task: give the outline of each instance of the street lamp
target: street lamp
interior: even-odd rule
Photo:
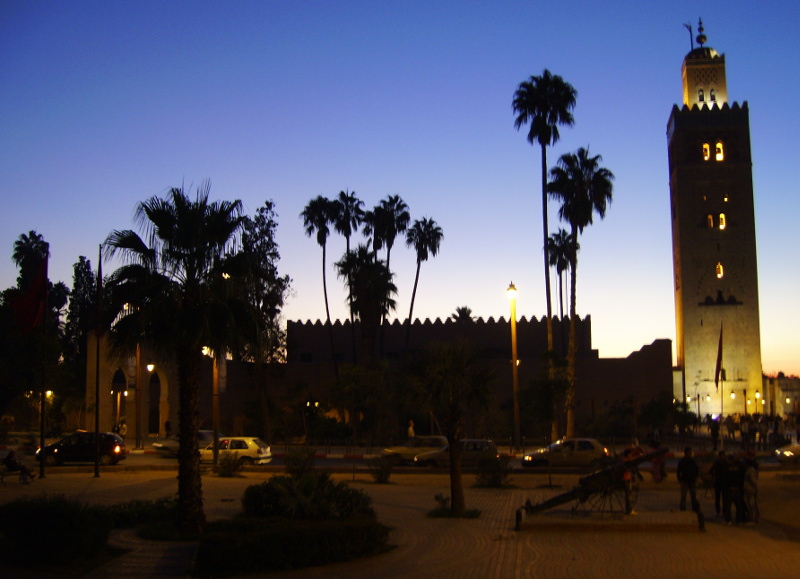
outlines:
[[[218,466],[219,456],[219,374],[218,354],[208,347],[203,347],[202,352],[203,354],[212,358],[212,418],[213,440],[213,464],[215,468]]]
[[[514,431],[514,446],[520,448],[520,421],[519,398],[518,392],[519,388],[518,371],[517,331],[516,304],[517,290],[512,281],[507,289],[507,296],[510,301],[511,315],[510,322],[511,320],[512,368],[513,393]]]

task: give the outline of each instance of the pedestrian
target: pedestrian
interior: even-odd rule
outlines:
[[[662,482],[667,476],[665,465],[666,461],[664,454],[652,458],[651,463],[651,472],[653,479],[656,483]],[[652,445],[653,452],[657,450],[661,447],[659,442],[654,441]]]
[[[710,473],[713,477],[714,493],[714,500],[716,516],[720,517],[722,513],[721,507],[723,493],[727,482],[728,460],[725,451],[720,451],[717,458],[710,468]]]
[[[716,452],[718,445],[718,440],[720,432],[720,426],[719,422],[715,419],[711,419],[709,425],[709,429],[712,440],[712,450]]]
[[[746,415],[741,418],[740,422],[740,426],[742,445],[742,450],[749,450],[750,446],[751,436],[750,438],[751,428],[751,421],[749,415]]]
[[[757,499],[758,497],[758,465],[754,453],[745,458],[744,465],[743,499],[747,512],[747,522],[758,523],[759,519],[759,512]]]
[[[691,499],[692,510],[696,511],[700,508],[696,496],[696,482],[699,475],[699,468],[693,456],[692,447],[688,446],[684,448],[684,455],[679,461],[677,467],[677,478],[681,487],[680,510],[686,511],[686,499],[687,491],[690,495]]]
[[[732,441],[735,436],[735,423],[732,415],[728,415],[725,420],[725,425],[727,433],[727,438]]]
[[[3,464],[5,465],[9,472],[20,472],[20,479],[23,484],[29,484],[35,478],[35,474],[25,465],[19,461],[14,450],[10,450],[3,460]]]
[[[728,455],[728,466],[726,473],[725,488],[723,492],[723,508],[724,520],[728,526],[733,524],[732,512],[731,511],[732,507],[736,507],[736,515],[735,522],[738,524],[746,520],[745,507],[742,496],[744,480],[744,472],[743,465],[732,455]]]
[[[118,429],[118,434],[124,439],[125,439],[127,432],[127,426],[123,417]]]
[[[171,435],[171,419],[168,418],[165,422],[165,434],[168,439]]]
[[[415,436],[414,422],[412,418],[408,424],[407,432],[407,436],[410,438],[414,438]]]

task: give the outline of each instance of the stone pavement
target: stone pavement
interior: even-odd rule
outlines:
[[[776,521],[785,507],[781,500],[762,503],[762,522],[757,526],[729,527],[710,517],[702,534],[693,513],[676,512],[679,491],[673,475],[661,485],[645,479],[636,506],[638,516],[571,517],[570,505],[542,515],[525,517],[520,531],[514,531],[514,512],[529,498],[535,503],[572,488],[579,475],[554,475],[552,481],[561,488],[541,488],[548,480],[547,475],[513,474],[513,489],[480,489],[470,487],[472,476],[465,475],[467,507],[482,510],[479,519],[429,519],[425,514],[436,506],[435,494],[449,495],[449,476],[433,473],[392,475],[390,485],[375,485],[367,473],[335,475],[336,480],[348,480],[371,495],[380,521],[392,528],[389,542],[397,547],[381,556],[317,568],[277,573],[280,578],[419,577],[499,578],[512,577],[592,578],[628,576],[671,577],[692,575],[750,577],[796,576],[800,544]],[[175,471],[125,472],[104,471],[98,479],[90,473],[60,473],[51,470],[47,478],[24,486],[12,481],[0,488],[0,503],[24,495],[63,494],[96,504],[110,504],[132,498],[153,499],[173,494],[177,487]],[[118,577],[187,577],[196,547],[194,543],[149,542],[137,538],[132,530],[121,530],[113,533],[111,544],[130,550],[125,554],[83,576],[95,579]],[[229,516],[239,511],[239,501],[245,488],[268,478],[272,473],[249,471],[243,478],[225,479],[204,475],[203,482],[206,513],[209,520]],[[787,484],[772,473],[762,473],[762,490],[789,484],[788,497],[797,492],[797,482]],[[713,515],[713,497],[701,491],[699,497],[706,515]],[[48,577],[4,569],[0,569],[2,577]]]

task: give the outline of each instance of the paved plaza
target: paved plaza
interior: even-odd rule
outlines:
[[[546,475],[523,473],[512,475],[512,489],[482,489],[471,487],[473,475],[465,475],[467,507],[481,510],[479,519],[430,519],[425,514],[436,506],[435,494],[449,494],[449,477],[444,474],[394,474],[389,485],[376,485],[366,472],[334,476],[364,490],[371,495],[380,521],[392,528],[389,542],[397,547],[385,555],[341,564],[274,574],[283,578],[416,577],[502,578],[523,577],[581,578],[633,576],[671,577],[692,575],[750,577],[796,576],[800,551],[800,484],[793,475],[778,470],[761,474],[762,520],[759,525],[729,527],[714,517],[713,494],[699,493],[707,519],[705,532],[700,532],[694,513],[677,511],[679,491],[672,472],[665,483],[656,484],[647,478],[642,484],[635,516],[621,517],[606,516],[572,517],[569,505],[541,515],[524,517],[521,530],[514,530],[514,512],[529,499],[535,503],[570,489],[577,482],[578,474],[553,475],[552,481],[558,488],[541,488],[551,480]],[[62,494],[94,504],[111,504],[132,498],[153,499],[174,494],[177,487],[175,470],[132,471],[106,469],[98,479],[90,472],[75,473],[51,469],[46,478],[25,486],[12,479],[0,488],[0,502],[26,495]],[[130,551],[83,576],[92,578],[129,577],[186,577],[196,548],[194,543],[149,542],[137,538],[132,530],[113,531],[111,543]],[[252,469],[239,478],[202,477],[207,518],[223,518],[238,513],[243,489],[272,475]],[[3,571],[3,577],[37,577],[27,572]]]

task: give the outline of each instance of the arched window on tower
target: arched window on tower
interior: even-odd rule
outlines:
[[[703,159],[704,161],[708,161],[710,158],[710,146],[707,142],[702,145],[702,149]]]
[[[716,161],[722,161],[724,160],[724,156],[723,145],[721,141],[716,142],[715,151],[715,157]]]
[[[716,266],[716,277],[719,279],[723,278],[724,274],[723,266],[719,261]]]
[[[719,216],[719,229],[723,231],[726,227],[726,217],[724,213],[720,213]]]
[[[716,97],[714,89],[712,87],[709,92],[709,100],[712,102],[716,102]]]
[[[709,213],[708,215],[707,213],[707,222],[708,228],[714,228],[714,219],[713,215]]]
[[[703,89],[699,89],[698,92],[698,102],[703,103],[704,101],[704,93]]]

